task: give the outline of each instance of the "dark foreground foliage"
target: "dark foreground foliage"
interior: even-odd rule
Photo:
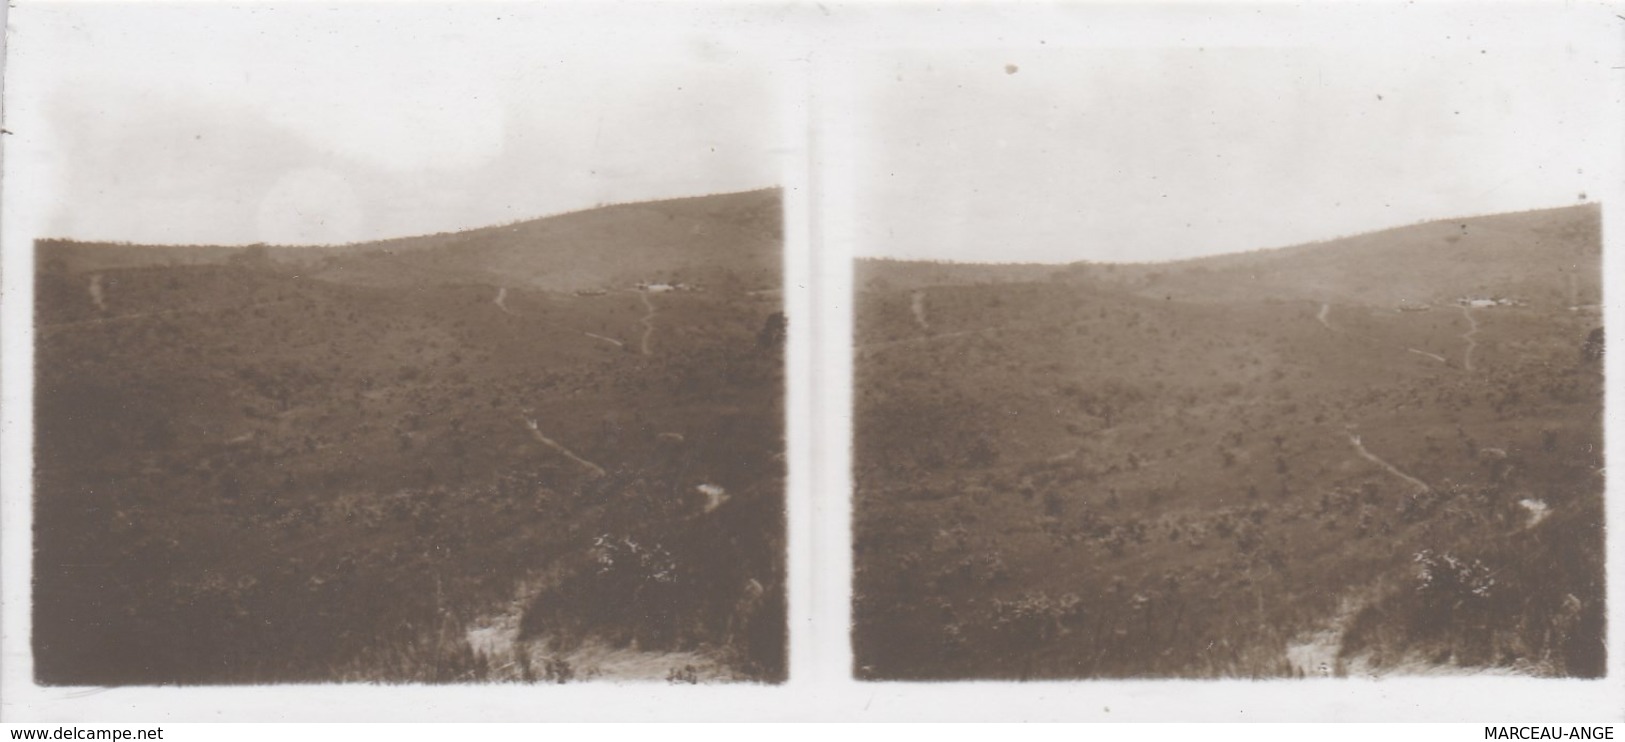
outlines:
[[[561,654],[584,640],[703,654],[730,668],[729,677],[775,682],[785,676],[782,351],[758,338],[777,312],[778,200],[772,192],[625,207],[567,217],[558,225],[430,238],[427,244],[344,247],[312,264],[299,252],[188,248],[121,248],[42,243],[38,263],[34,644],[37,677],[43,683],[85,685],[375,681],[575,680],[587,676]],[[518,672],[469,644],[468,629],[520,599],[547,606],[525,613],[526,630],[543,634],[562,653]],[[596,565],[610,538],[660,546],[665,574]],[[605,262],[628,230],[642,245],[671,248],[649,264]],[[639,297],[632,279],[693,288]],[[726,500],[712,507],[700,484],[725,489]]]

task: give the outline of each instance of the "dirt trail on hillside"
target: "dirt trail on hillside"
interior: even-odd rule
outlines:
[[[585,336],[607,342],[619,347],[624,347],[624,343],[622,341],[604,336],[589,332],[582,332]]]
[[[650,355],[649,341],[654,329],[653,320],[658,313],[648,296],[648,292],[638,290],[637,294],[646,308],[647,314],[638,321],[645,327],[640,343],[641,354]]]
[[[1358,601],[1346,597],[1341,600],[1336,614],[1323,626],[1301,634],[1287,644],[1286,656],[1293,669],[1302,673],[1306,677],[1332,677],[1338,673],[1338,661],[1343,637],[1358,611],[1360,606]]]
[[[707,646],[681,651],[644,650],[635,646],[615,646],[596,637],[560,643],[551,634],[521,638],[524,615],[534,604],[569,573],[563,559],[546,568],[529,573],[515,584],[510,598],[492,604],[463,626],[462,633],[469,649],[484,660],[488,669],[482,680],[489,682],[525,682],[558,683],[587,681],[676,682],[724,682],[742,680],[742,676],[728,664],[728,655],[722,650]],[[603,477],[604,469],[582,458],[540,432],[538,422],[521,414],[521,418],[538,442]]]
[[[508,290],[504,287],[500,287],[496,296],[493,301],[502,311],[508,314],[518,316],[518,314],[507,307],[505,301]]]
[[[911,306],[911,310],[915,320],[922,330],[929,330],[929,324],[926,319],[924,306],[925,292],[922,290],[918,290],[912,293]]]
[[[1287,644],[1286,657],[1293,669],[1302,672],[1304,677],[1343,677],[1375,679],[1385,677],[1465,677],[1476,676],[1529,677],[1538,675],[1517,667],[1478,667],[1441,663],[1410,653],[1386,660],[1379,666],[1373,663],[1374,658],[1369,651],[1347,657],[1341,657],[1344,636],[1363,607],[1378,598],[1372,589],[1354,591],[1341,599],[1337,611],[1329,620],[1314,629],[1301,633]]]
[[[104,297],[102,281],[102,276],[99,272],[91,276],[88,288],[89,294],[91,299],[98,311],[107,312],[107,307],[104,301]]]
[[[602,477],[606,475],[605,470],[597,465],[578,456],[567,448],[546,436],[539,429],[538,423],[533,419],[522,417],[525,424],[535,438],[545,446],[568,458],[593,472],[596,477]]]
[[[1421,492],[1431,492],[1430,486],[1420,480],[1405,473],[1386,461],[1369,452],[1363,445],[1360,436],[1351,432],[1347,434],[1351,443],[1359,454],[1364,458],[1381,467],[1394,476],[1404,480],[1414,486]]]
[[[1358,589],[1339,600],[1336,614],[1317,627],[1297,635],[1287,642],[1287,662],[1305,677],[1364,677],[1369,680],[1384,677],[1539,677],[1540,672],[1531,672],[1531,667],[1474,667],[1434,661],[1412,653],[1404,653],[1387,658],[1377,665],[1371,650],[1342,657],[1342,640],[1362,608],[1378,597],[1371,589]]]
[[[1328,303],[1322,303],[1316,317],[1317,321],[1330,331],[1342,335],[1364,341],[1371,342],[1391,348],[1397,348],[1397,346],[1388,345],[1378,338],[1349,332],[1332,325],[1329,321],[1329,314],[1332,306]],[[1449,363],[1445,357],[1429,352],[1414,348],[1405,348],[1408,352],[1420,355],[1434,360],[1441,363]]]
[[[699,682],[729,681],[738,679],[725,663],[703,651],[646,651],[631,647],[614,647],[596,639],[589,639],[568,650],[555,650],[549,637],[520,639],[521,623],[526,609],[558,575],[544,575],[521,581],[512,599],[470,622],[464,634],[470,648],[489,662],[489,681],[509,681],[564,682],[557,676],[559,667],[568,666],[571,680],[665,681],[676,671],[693,670],[689,679]],[[550,662],[555,675],[549,676]]]
[[[1477,346],[1477,343],[1473,336],[1479,332],[1479,326],[1470,306],[1466,305],[1459,305],[1471,328],[1460,336],[1467,344],[1464,355],[1464,370],[1473,371],[1474,367],[1472,359],[1473,353]]]

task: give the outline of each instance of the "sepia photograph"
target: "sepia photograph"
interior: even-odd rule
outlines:
[[[1160,736],[1156,725],[1279,722],[1455,722],[1473,739],[1507,739],[1512,723],[1625,723],[1625,540],[1608,537],[1625,515],[1605,467],[1625,446],[1606,332],[1625,323],[1618,287],[1625,181],[1625,7],[1604,2],[894,2],[889,0],[139,1],[18,0],[0,6],[0,726],[56,737],[161,728],[178,740],[218,723],[303,723],[316,741],[374,723],[405,739],[536,722],[1105,722],[1105,733]],[[714,738],[725,731],[690,726],[654,734]]]
[[[859,680],[1522,676],[1596,679],[1606,673],[1603,425],[1602,212],[1595,194],[1597,149],[1618,134],[1586,86],[1564,75],[1599,64],[1545,34],[1493,36],[1444,25],[1370,47],[1305,30],[1319,45],[1174,42],[1115,48],[976,48],[880,51],[855,67],[855,127],[853,666]],[[1369,29],[1374,14],[1351,11],[1323,21]]]
[[[32,667],[38,684],[80,686],[349,683],[783,682],[787,671],[783,242],[778,90],[770,67],[718,36],[683,35],[627,23],[616,38],[580,34],[586,9],[490,5],[65,5],[30,6],[15,27],[50,58],[27,78],[53,161],[34,248]]]

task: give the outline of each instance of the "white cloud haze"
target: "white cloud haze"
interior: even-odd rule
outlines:
[[[1604,7],[1584,6],[1348,5],[1341,7],[1186,8],[1212,17],[1164,26],[1123,21],[1124,9],[1101,9],[1091,26],[1085,7],[1043,37],[1012,34],[980,47],[938,45],[875,53],[853,67],[857,141],[851,150],[859,254],[966,261],[1164,260],[1298,243],[1431,219],[1572,204],[1615,186],[1602,178],[1617,170],[1618,113],[1621,55]],[[1139,20],[1171,21],[1179,14],[1150,9]]]
[[[41,225],[45,235],[162,243],[322,243],[448,231],[618,202],[760,188],[780,183],[773,151],[781,149],[778,94],[771,65],[671,13],[618,14],[588,6],[362,4],[331,7],[303,4],[272,6],[154,5],[31,5],[15,15],[14,47],[25,54],[18,97],[35,104],[47,145],[58,206]]]

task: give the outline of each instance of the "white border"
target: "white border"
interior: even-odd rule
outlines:
[[[338,686],[82,689],[34,687],[27,645],[31,453],[32,241],[39,204],[51,201],[50,185],[32,177],[52,150],[24,103],[6,109],[4,203],[0,215],[0,337],[5,349],[0,375],[0,558],[0,717],[7,721],[668,720],[1124,720],[1271,721],[1381,720],[1400,721],[1619,721],[1625,718],[1625,600],[1616,588],[1625,570],[1625,505],[1615,484],[1609,485],[1610,662],[1606,681],[1558,681],[1499,678],[1282,681],[1091,681],[1026,683],[860,683],[850,679],[850,509],[852,178],[851,86],[842,83],[854,51],[1029,43],[1029,37],[1068,38],[1077,43],[1137,46],[1257,43],[1261,37],[1291,41],[1297,26],[1242,18],[1212,4],[1150,8],[1038,4],[990,6],[878,5],[822,3],[742,13],[721,5],[695,12],[696,22],[737,31],[780,49],[789,93],[781,125],[785,133],[786,303],[791,319],[788,399],[791,680],[782,686],[713,686],[623,685],[406,687]],[[1601,194],[1604,205],[1607,326],[1625,328],[1625,305],[1617,301],[1625,220],[1625,187]],[[1625,25],[1618,6],[1566,4],[1587,23]],[[1597,157],[1610,182],[1625,185],[1625,152],[1617,142]],[[1607,416],[1609,459],[1622,454],[1619,411],[1611,406]],[[7,79],[25,78],[48,59],[11,60]],[[1619,399],[1619,358],[1609,358],[1609,400]],[[1622,97],[1598,101],[1625,122]]]

